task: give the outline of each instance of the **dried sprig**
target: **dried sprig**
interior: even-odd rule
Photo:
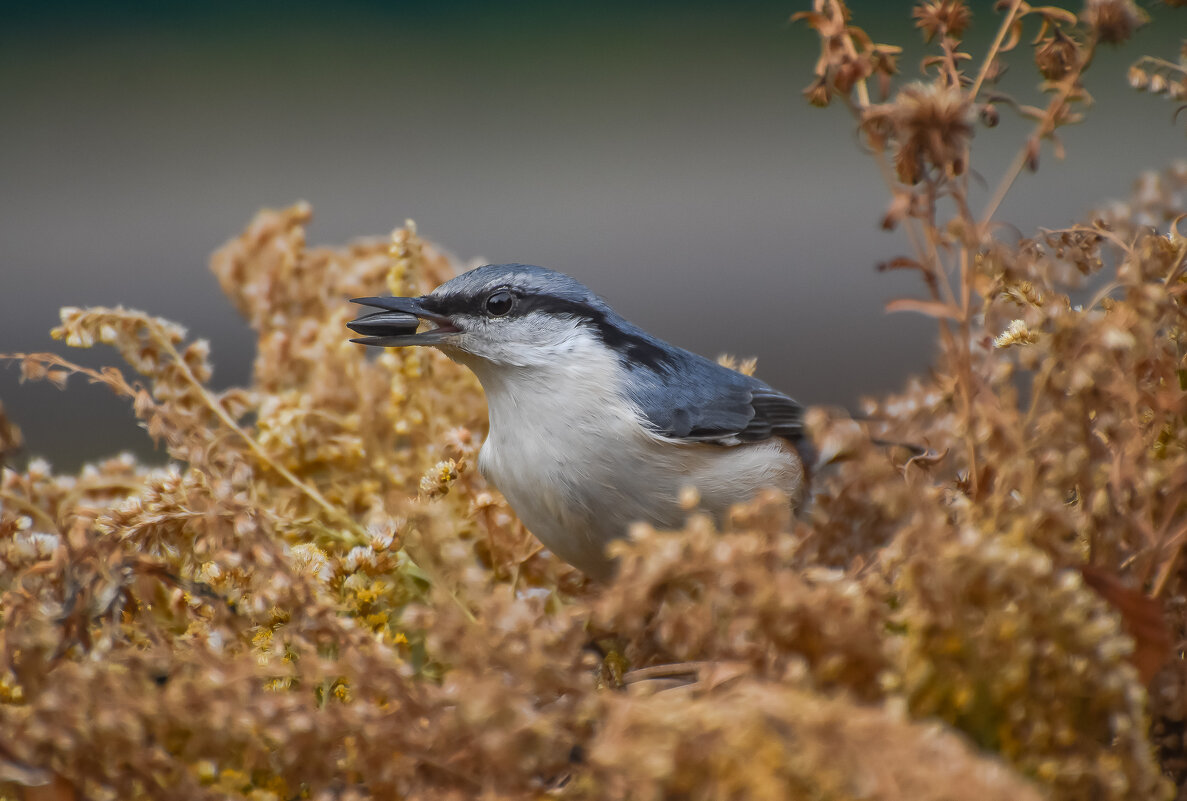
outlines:
[[[864,122],[865,129],[880,146],[893,148],[896,175],[904,184],[918,184],[933,168],[941,178],[956,178],[966,171],[974,117],[972,105],[959,89],[933,84],[911,84],[899,92],[893,102],[869,109]]]
[[[921,30],[926,41],[930,42],[938,36],[961,37],[971,22],[972,14],[964,0],[926,0],[916,5],[912,13],[917,28]]]
[[[1087,26],[1092,29],[1102,42],[1109,44],[1120,44],[1132,37],[1136,30],[1149,21],[1149,16],[1131,0],[1086,0],[1081,17]]]
[[[1187,677],[1178,651],[1187,639],[1187,313],[1187,242],[1179,232],[1187,189],[1187,164],[1140,177],[1129,200],[1107,205],[1076,226],[1001,237],[992,216],[1015,179],[1089,102],[1080,81],[1098,42],[1122,39],[1127,4],[1091,3],[1084,13],[1008,0],[986,55],[972,62],[959,41],[972,23],[962,2],[922,2],[916,18],[935,43],[921,80],[896,88],[898,48],[873,42],[837,0],[817,0],[803,18],[822,38],[811,98],[849,107],[892,195],[886,223],[906,230],[914,252],[883,265],[920,274],[926,294],[889,305],[937,318],[941,354],[929,374],[865,405],[863,422],[813,408],[805,421],[825,465],[815,471],[812,502],[797,521],[775,493],[736,509],[719,525],[694,513],[681,531],[639,530],[617,545],[618,575],[598,586],[546,553],[472,466],[486,425],[483,399],[473,376],[433,351],[395,350],[370,358],[343,333],[351,296],[429,290],[456,267],[409,223],[391,236],[328,249],[306,245],[307,204],[261,213],[211,260],[217,279],[257,333],[258,355],[249,386],[214,392],[208,348],[172,323],[130,309],[65,309],[56,335],[70,346],[110,345],[130,369],[83,367],[52,353],[19,357],[23,376],[64,385],[75,374],[125,397],[149,433],[164,443],[171,462],[153,467],[121,455],[64,475],[37,459],[15,466],[16,430],[0,415],[0,693],[0,795],[94,798],[602,798],[1167,799],[1187,778]],[[973,212],[974,123],[1015,108],[1035,126],[980,213]],[[1029,106],[988,87],[1032,26],[1040,106]],[[1175,74],[1155,62],[1141,62],[1150,89],[1155,75]],[[866,83],[876,77],[884,102],[872,102]]]

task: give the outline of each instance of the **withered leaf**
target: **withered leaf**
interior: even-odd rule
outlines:
[[[1162,600],[1150,597],[1124,584],[1113,572],[1100,567],[1086,565],[1081,568],[1081,573],[1086,583],[1119,611],[1126,630],[1134,640],[1135,649],[1130,659],[1147,685],[1171,657],[1172,635],[1166,622]]]

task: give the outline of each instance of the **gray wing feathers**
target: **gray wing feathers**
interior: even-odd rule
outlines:
[[[754,416],[739,436],[745,441],[766,439],[772,436],[780,436],[796,441],[803,435],[803,408],[794,400],[764,385],[754,391],[750,404],[754,410]]]
[[[795,401],[756,379],[728,369],[686,351],[687,360],[672,372],[646,369],[633,370],[633,398],[656,432],[664,436],[682,440],[731,444],[760,441],[778,436],[796,442],[802,437],[802,407]]]

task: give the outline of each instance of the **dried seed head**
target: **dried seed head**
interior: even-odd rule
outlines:
[[[1077,63],[1077,43],[1058,28],[1053,28],[1053,34],[1046,38],[1036,46],[1035,55],[1035,64],[1045,79],[1053,81],[1059,80],[1066,76]]]
[[[903,88],[892,103],[881,107],[866,120],[876,127],[889,127],[898,146],[895,156],[896,170],[901,181],[912,184],[920,181],[929,167],[939,168],[948,177],[962,174],[967,166],[974,111],[973,105],[960,89],[946,86],[916,83]]]
[[[1149,74],[1142,68],[1135,65],[1129,68],[1127,75],[1128,81],[1131,87],[1142,92],[1147,88],[1149,81]]]
[[[1030,345],[1038,342],[1038,336],[1028,328],[1026,322],[1021,319],[1016,319],[1011,322],[1006,330],[993,340],[993,347],[1001,349],[1013,346]]]
[[[828,106],[831,100],[831,93],[826,82],[823,78],[817,78],[813,83],[803,90],[803,93],[811,105],[819,107],[824,107]]]
[[[983,124],[987,127],[993,128],[1000,122],[1000,113],[995,104],[987,103],[980,109],[980,117]]]
[[[1100,41],[1111,44],[1119,44],[1129,39],[1137,29],[1149,21],[1148,15],[1131,0],[1086,0],[1081,17],[1085,24],[1094,30]]]
[[[844,57],[830,69],[830,74],[836,90],[847,95],[857,82],[866,78],[871,74],[873,69],[870,59],[863,57]]]
[[[971,12],[962,0],[929,0],[917,5],[913,11],[916,27],[923,32],[925,41],[931,42],[937,35],[960,37],[971,22]]]
[[[900,47],[885,45],[875,45],[870,53],[875,72],[891,76],[898,73],[898,60],[902,52]]]

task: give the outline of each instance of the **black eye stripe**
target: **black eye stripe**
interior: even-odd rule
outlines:
[[[558,296],[543,294],[523,294],[503,285],[473,295],[426,296],[423,303],[426,309],[435,313],[453,315],[486,316],[488,312],[487,305],[490,299],[500,292],[508,292],[514,299],[513,307],[505,316],[520,317],[536,312],[567,315],[595,322],[604,319],[604,314],[586,304]]]
[[[607,346],[613,349],[634,365],[642,364],[661,372],[671,367],[671,356],[645,334],[619,322],[615,324],[612,312],[593,303],[542,293],[520,294],[504,285],[475,295],[434,297],[425,297],[424,307],[435,313],[488,317],[486,302],[495,292],[503,290],[511,292],[517,296],[512,308],[504,317],[508,319],[526,316],[535,312],[569,316],[586,322]]]
[[[523,315],[536,311],[552,314],[567,315],[583,320],[589,324],[605,344],[616,351],[633,364],[642,364],[661,371],[671,366],[670,355],[641,332],[633,333],[632,327],[614,324],[607,312],[589,304],[549,295],[533,295],[519,298],[514,314]]]

